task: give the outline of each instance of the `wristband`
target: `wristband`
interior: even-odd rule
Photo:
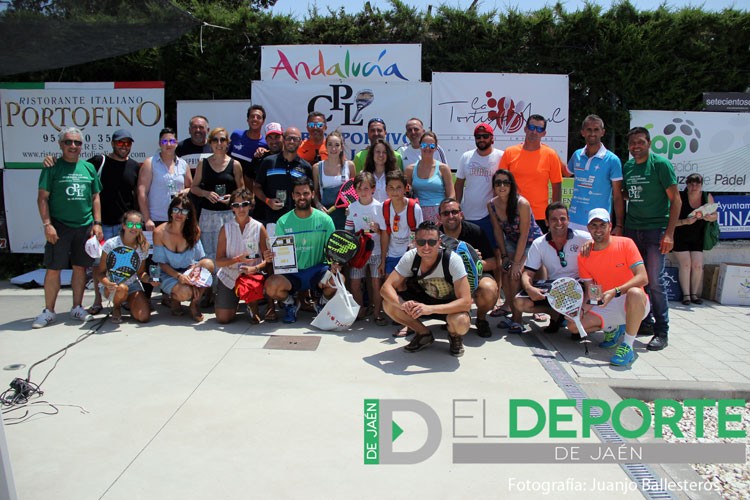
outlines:
[[[93,226],[94,225],[102,226],[102,222],[97,220],[94,220],[93,222]]]
[[[53,224],[50,222],[46,222],[48,223],[43,223],[43,227],[50,226]]]

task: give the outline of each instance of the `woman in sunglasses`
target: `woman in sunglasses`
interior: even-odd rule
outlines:
[[[382,139],[377,139],[367,150],[365,161],[364,171],[372,173],[376,182],[375,192],[373,197],[378,201],[382,203],[389,198],[386,188],[386,174],[391,171],[399,170],[394,152],[392,148],[387,142]]]
[[[232,322],[235,318],[239,301],[243,301],[247,304],[251,324],[257,324],[261,322],[258,306],[258,302],[263,296],[265,276],[262,272],[270,265],[270,254],[267,247],[268,234],[264,226],[258,221],[251,218],[250,213],[254,207],[254,198],[251,192],[244,188],[234,191],[231,195],[229,203],[235,218],[226,223],[219,232],[216,259],[218,284],[215,305],[216,318],[219,323],[224,324]]]
[[[244,182],[242,170],[240,163],[230,157],[227,153],[229,149],[229,135],[225,129],[219,127],[211,130],[208,137],[213,154],[203,160],[197,169],[191,190],[194,195],[200,197],[201,207],[199,225],[201,232],[201,241],[208,257],[214,259],[216,255],[218,236],[223,225],[235,217],[229,205],[230,194],[239,188],[244,188]]]
[[[168,222],[156,228],[154,232],[154,244],[153,261],[160,265],[160,286],[163,294],[171,296],[169,303],[173,314],[179,316],[184,315],[181,302],[190,300],[190,310],[192,318],[197,322],[204,320],[199,307],[200,300],[207,288],[195,285],[188,276],[196,267],[202,267],[212,273],[214,268],[213,260],[206,258],[200,239],[200,230],[196,220],[194,207],[187,194],[181,194],[172,199],[168,208]]]
[[[421,157],[419,161],[406,167],[404,172],[408,184],[412,190],[412,196],[419,199],[419,203],[422,210],[424,219],[440,224],[439,215],[439,206],[442,200],[455,197],[452,173],[448,164],[437,161],[434,157],[438,144],[437,135],[431,131],[427,131],[420,137]]]
[[[177,145],[176,132],[168,127],[161,130],[159,134],[159,153],[145,160],[140,169],[137,187],[137,192],[139,207],[144,215],[145,225],[144,230],[153,231],[155,227],[167,221],[168,215],[167,210],[172,199],[179,194],[188,193],[192,183],[192,178],[190,169],[185,161],[175,155]]]
[[[540,228],[536,223],[529,202],[518,193],[518,187],[512,174],[508,170],[498,169],[493,175],[492,180],[495,197],[487,204],[494,234],[498,247],[495,251],[498,262],[502,262],[502,286],[505,297],[505,303],[510,306],[506,311],[512,313],[512,322],[504,320],[499,324],[500,328],[508,328],[510,333],[523,333],[522,312],[514,307],[513,299],[520,289],[520,279],[529,248],[534,239],[542,235]]]
[[[150,282],[149,274],[145,270],[148,256],[149,244],[143,233],[143,216],[139,211],[131,210],[123,215],[121,227],[118,235],[107,240],[102,247],[102,255],[98,265],[94,270],[94,276],[99,283],[100,293],[106,299],[112,301],[113,307],[110,320],[114,323],[122,323],[121,305],[127,301],[132,316],[137,322],[144,323],[149,320],[150,308],[141,282]],[[127,247],[133,249],[140,258],[140,265],[135,274],[118,284],[112,281],[108,273],[107,264],[108,256],[116,247]]]

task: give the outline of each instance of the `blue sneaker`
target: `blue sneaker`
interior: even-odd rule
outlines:
[[[599,345],[600,348],[609,348],[613,347],[619,343],[622,337],[625,333],[625,325],[621,325],[618,327],[614,327],[610,330],[604,329],[605,336],[603,341]]]
[[[614,355],[610,360],[610,365],[621,366],[627,366],[631,364],[635,359],[635,353],[632,347],[628,345],[623,343],[617,349]]]
[[[284,304],[285,314],[283,321],[285,323],[295,323],[297,320],[297,313],[301,305],[300,301],[295,299],[294,303],[290,304]]]

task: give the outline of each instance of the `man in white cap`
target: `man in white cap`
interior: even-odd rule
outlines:
[[[584,285],[586,299],[583,308],[582,323],[587,332],[601,330],[608,326],[625,324],[625,334],[610,362],[614,366],[627,366],[635,360],[633,345],[640,323],[647,315],[650,309],[649,299],[643,287],[648,284],[648,277],[643,260],[634,242],[628,238],[611,235],[612,226],[609,212],[601,207],[589,211],[587,228],[594,242],[590,252],[585,256],[579,254],[578,259],[579,273]],[[600,347],[611,347],[618,344],[621,330],[616,329],[607,334],[613,338],[605,338]],[[601,297],[590,297],[591,285],[596,285],[601,292]],[[575,325],[568,324],[568,328],[575,331]]]

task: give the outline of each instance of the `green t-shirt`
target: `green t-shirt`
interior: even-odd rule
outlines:
[[[368,150],[367,147],[356,154],[353,161],[355,165],[356,172],[357,174],[364,170],[365,162]],[[404,171],[403,160],[401,154],[399,151],[394,150],[394,154],[396,159],[396,164],[400,170]]]
[[[317,209],[313,209],[311,216],[303,219],[298,217],[293,210],[285,214],[277,221],[275,235],[280,236],[294,234],[298,270],[304,270],[325,262],[324,250],[326,242],[335,229],[333,221],[329,215]]]
[[[625,228],[640,230],[666,228],[669,220],[670,202],[666,192],[667,187],[677,184],[676,177],[672,164],[664,158],[653,153],[650,153],[647,161],[642,164],[636,164],[634,159],[630,159],[623,166],[624,185],[628,197],[627,212],[625,222]]]
[[[43,168],[39,178],[39,189],[49,192],[49,210],[51,218],[70,227],[84,227],[93,223],[93,195],[100,192],[102,188],[100,180],[93,165],[81,159],[75,164],[59,159],[52,168]]]

